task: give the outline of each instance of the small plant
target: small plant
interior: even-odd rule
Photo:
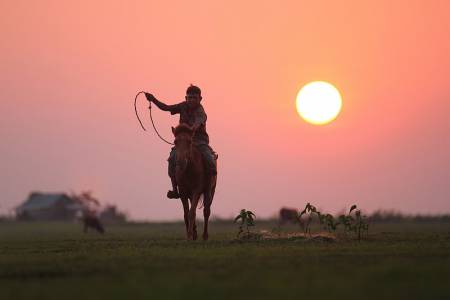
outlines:
[[[358,241],[361,241],[362,236],[363,232],[366,232],[366,236],[368,236],[369,225],[366,220],[366,216],[363,216],[360,209],[355,211],[355,216],[354,231],[357,233],[358,237]]]
[[[317,214],[320,221],[320,212],[317,211],[316,207],[312,205],[309,203],[307,203],[303,211],[300,212],[298,219],[301,221],[303,215],[307,215],[307,218],[305,223],[304,224],[304,230],[305,234],[308,233],[311,235],[311,231],[310,226],[313,216],[313,214]]]
[[[254,213],[248,210],[243,209],[239,212],[241,213],[235,217],[234,222],[239,224],[239,230],[237,236],[239,237],[242,233],[246,232],[246,237],[249,238],[251,233],[250,232],[250,227],[255,226],[255,219],[256,217]],[[245,227],[245,232],[244,230]]]
[[[339,223],[331,214],[322,214],[319,210],[318,212],[317,208],[309,203],[307,203],[304,209],[299,215],[298,220],[299,218],[300,222],[303,215],[307,215],[308,216],[306,221],[304,224],[304,228],[305,234],[308,233],[311,235],[311,232],[310,225],[314,214],[316,214],[321,225],[324,225],[324,228],[329,232],[335,231],[336,230]]]
[[[344,226],[344,230],[346,233],[350,232],[354,232],[358,237],[358,241],[361,241],[362,237],[362,235],[365,231],[368,236],[369,223],[368,225],[366,218],[363,214],[362,216],[361,210],[357,209],[357,205],[352,205],[347,215],[343,215],[339,216],[339,223],[343,224]],[[354,216],[351,215],[354,210]]]
[[[329,233],[336,231],[337,227],[340,223],[330,214],[322,214],[319,212],[318,211],[319,220],[320,222]]]
[[[353,205],[350,209],[348,214],[346,215],[344,214],[339,216],[338,220],[340,221],[338,222],[344,226],[344,232],[346,233],[352,231],[353,229],[354,218],[351,216],[352,211],[356,209],[356,205]]]

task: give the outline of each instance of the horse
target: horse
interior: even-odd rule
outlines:
[[[175,137],[176,161],[175,175],[184,212],[184,220],[186,228],[187,240],[197,240],[196,211],[201,197],[203,194],[203,213],[204,219],[203,236],[203,240],[208,240],[208,222],[210,214],[210,209],[214,196],[217,179],[217,175],[209,174],[205,169],[205,164],[201,153],[193,143],[192,139],[195,133],[194,129],[188,125],[183,123],[174,128],[172,126],[172,131]]]
[[[297,223],[301,224],[302,223],[299,217],[298,212],[297,210],[293,208],[288,208],[284,207],[280,209],[279,214],[279,222],[280,224],[291,223]]]
[[[95,229],[95,230],[103,235],[105,231],[103,226],[94,211],[90,210],[84,210],[83,213],[83,219],[82,217],[83,225],[83,229],[84,233],[87,233],[89,228]]]

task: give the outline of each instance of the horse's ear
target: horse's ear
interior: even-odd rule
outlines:
[[[173,127],[171,127],[173,135],[174,134],[175,136],[175,128]]]

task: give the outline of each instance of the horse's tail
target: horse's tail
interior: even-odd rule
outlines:
[[[210,193],[209,201],[212,202],[214,197],[216,185],[217,177],[213,177],[212,179],[211,186],[209,190],[205,190],[201,195],[199,199],[199,205],[198,209],[202,209],[204,206],[205,193]]]
[[[198,209],[202,209],[204,206],[204,199],[205,197],[203,192],[200,196],[199,200],[199,204]]]

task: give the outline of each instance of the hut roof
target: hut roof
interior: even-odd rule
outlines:
[[[63,201],[68,204],[72,204],[72,202],[76,202],[64,193],[32,193],[29,197],[23,204],[18,207],[19,210],[34,210],[45,209],[53,206],[59,201]]]

